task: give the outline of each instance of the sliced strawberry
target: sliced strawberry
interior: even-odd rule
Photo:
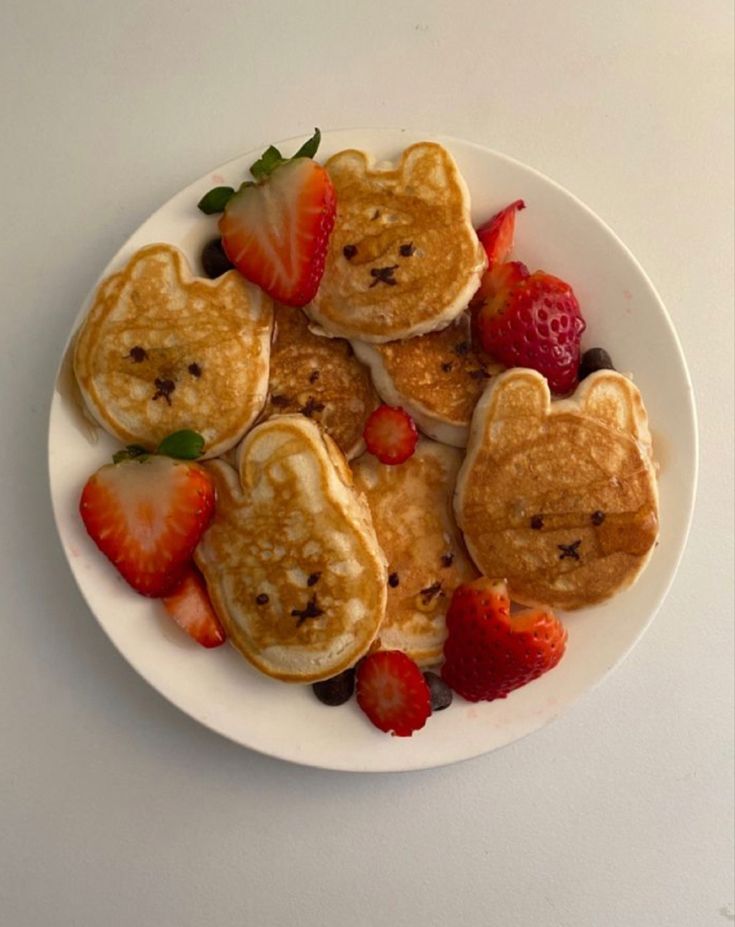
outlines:
[[[195,463],[145,453],[134,457],[119,455],[117,462],[104,466],[89,478],[80,498],[80,513],[88,533],[131,586],[144,595],[154,597],[166,595],[181,581],[189,565],[193,551],[214,512],[214,488],[209,474]]]
[[[557,665],[565,651],[567,632],[559,620],[547,608],[530,609],[511,614],[507,586],[502,582],[489,580],[483,577],[471,583],[460,586],[454,592],[446,617],[448,635],[444,647],[445,661],[442,668],[442,677],[453,690],[469,701],[489,700],[504,698],[512,691],[534,680]]]
[[[524,201],[519,199],[509,205],[495,215],[477,230],[477,235],[485,250],[488,260],[488,269],[492,269],[494,265],[506,261],[512,250],[514,236],[516,213],[526,207]]]
[[[203,578],[194,566],[190,566],[179,585],[168,595],[163,598],[165,609],[178,625],[196,641],[205,648],[213,648],[225,643],[226,636],[213,608]]]
[[[293,160],[280,162],[256,184],[248,183],[229,199],[219,223],[223,248],[228,258],[247,279],[258,285],[277,302],[292,306],[304,306],[314,297],[323,274],[329,238],[334,224],[336,204],[334,188],[325,169],[310,158],[300,157]]]
[[[570,285],[556,277],[541,271],[536,272],[517,281],[511,273],[509,285],[500,287],[491,300],[480,305],[477,310],[476,329],[482,349],[507,367],[527,367],[538,371],[547,378],[551,390],[560,394],[571,392],[577,385],[580,356],[580,339],[586,326],[577,300]]]
[[[429,688],[419,667],[402,651],[376,651],[358,663],[356,679],[357,702],[373,724],[384,732],[404,737],[423,727],[431,712],[431,698]]]
[[[418,433],[413,419],[402,409],[383,404],[373,411],[366,421],[363,435],[368,451],[376,456],[381,463],[395,465],[402,463],[414,454],[418,438]]]

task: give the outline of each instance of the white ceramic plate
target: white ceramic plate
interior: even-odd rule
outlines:
[[[479,223],[512,200],[522,197],[528,206],[517,221],[515,254],[533,269],[544,268],[572,283],[588,322],[582,347],[600,345],[609,349],[619,369],[633,373],[647,404],[660,465],[661,536],[651,563],[634,588],[602,606],[566,616],[569,638],[567,655],[552,672],[501,701],[472,705],[459,698],[411,738],[393,738],[372,727],[353,702],[331,709],[316,701],[309,687],[291,687],[259,675],[230,646],[207,652],[177,631],[158,604],[137,595],[118,576],[88,538],[77,513],[78,495],[88,475],[109,459],[117,444],[105,434],[90,435],[71,396],[68,356],[62,363],[50,413],[49,462],[52,500],[59,533],[73,573],[91,610],[119,651],[152,686],[191,717],[236,742],[269,755],[312,766],[357,771],[409,770],[443,765],[491,751],[544,726],[594,686],[630,651],[660,606],[674,576],[688,532],[696,484],[697,440],[692,390],[680,344],[662,302],[638,263],[611,230],[583,204],[544,176],[514,160],[465,141],[433,136],[452,151],[472,193],[473,219]],[[102,277],[119,268],[142,245],[162,240],[180,246],[196,269],[201,246],[215,233],[216,220],[199,214],[195,204],[211,186],[223,183],[237,186],[264,145],[200,179],[175,196],[142,225],[113,258]],[[320,159],[348,146],[368,150],[381,159],[393,159],[410,143],[426,138],[401,130],[350,130],[325,133],[319,155]],[[281,143],[284,153],[294,152],[301,139]]]

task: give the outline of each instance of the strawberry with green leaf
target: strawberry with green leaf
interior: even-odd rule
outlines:
[[[186,430],[175,433],[164,440],[154,454],[134,444],[115,454],[112,463],[102,467],[88,479],[82,491],[79,508],[81,516],[90,537],[130,585],[145,596],[158,597],[168,595],[179,585],[190,568],[193,551],[214,513],[214,487],[208,472],[194,461],[202,452],[204,441],[200,434]]]
[[[223,212],[219,224],[224,252],[233,265],[249,280],[259,286],[273,299],[283,304],[298,307],[306,305],[315,295],[323,274],[329,240],[335,219],[336,205],[335,191],[326,170],[313,159],[320,142],[320,131],[316,129],[314,135],[291,157],[285,158],[275,146],[270,146],[250,169],[254,180],[244,182],[237,191],[229,187],[214,188],[199,201],[199,208],[207,214]]]

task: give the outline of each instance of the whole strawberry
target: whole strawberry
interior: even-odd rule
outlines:
[[[556,666],[565,651],[567,632],[559,620],[547,609],[530,609],[510,614],[510,600],[505,582],[489,580],[483,577],[471,583],[459,586],[454,592],[446,618],[448,636],[444,646],[445,662],[442,669],[442,677],[452,689],[468,701],[492,700],[505,697],[512,691],[532,681]]]
[[[580,359],[580,340],[586,324],[581,314],[579,305],[570,285],[558,278],[542,271],[518,279],[518,275],[509,275],[509,285],[500,287],[492,298],[479,308],[476,325],[482,348],[507,367],[526,367],[534,369],[546,377],[553,392],[563,394],[573,391],[577,384]]]

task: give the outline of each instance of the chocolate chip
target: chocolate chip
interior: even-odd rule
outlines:
[[[578,549],[581,544],[581,539],[579,539],[568,545],[561,544],[557,545],[559,550],[562,551],[559,558],[561,560],[568,558],[576,560],[580,560]]]
[[[395,271],[400,266],[396,264],[384,267],[370,269],[370,275],[374,278],[369,288],[373,288],[379,283],[383,283],[389,286],[396,286],[398,281],[396,281],[393,276]]]
[[[388,585],[392,588],[398,587],[400,582],[398,573],[394,572],[389,575],[388,580]]]
[[[143,347],[139,346],[133,346],[127,356],[135,363],[140,363],[144,361],[147,357],[147,353]]]
[[[299,411],[308,418],[311,418],[315,413],[323,411],[325,407],[325,404],[316,400],[310,395],[307,402]]]
[[[316,605],[316,596],[313,596],[308,602],[304,609],[292,609],[291,616],[298,618],[297,625],[300,626],[306,619],[319,617],[324,614],[323,610]]]
[[[454,555],[451,551],[442,555],[441,560],[442,566],[447,568],[451,566],[454,559]]]
[[[343,254],[346,259],[350,260],[358,253],[358,249],[356,245],[352,244],[347,244],[343,249]]]
[[[272,405],[279,407],[286,407],[291,403],[291,399],[287,396],[282,394],[271,395],[270,401]]]
[[[381,215],[380,209],[376,209],[374,213],[371,218],[373,221],[378,219]]]
[[[257,595],[255,600],[258,605],[266,605],[269,601],[269,597],[266,593],[261,593]]]
[[[311,587],[315,585],[319,580],[321,576],[321,572],[315,572],[310,574],[307,580],[307,586]]]
[[[441,363],[441,368],[444,373],[450,372],[453,368],[453,362],[450,361]]]
[[[434,598],[442,593],[442,585],[441,581],[437,581],[420,591],[424,604],[431,602]]]
[[[176,387],[174,381],[168,379],[156,378],[153,385],[157,388],[152,398],[154,401],[161,397],[164,398],[169,406],[171,405],[171,401],[170,397]]]
[[[411,256],[415,253],[415,249],[412,243],[408,243],[400,245],[399,252],[401,256],[407,257]]]
[[[598,526],[604,522],[605,518],[605,513],[600,510],[597,510],[591,514],[591,520],[593,525]]]
[[[319,370],[314,369],[310,374],[308,379],[310,384],[313,384],[319,380],[320,374]]]
[[[190,374],[196,378],[201,377],[202,373],[201,367],[195,362],[189,364],[187,368]]]
[[[530,527],[534,530],[539,530],[543,528],[544,524],[543,517],[540,515],[534,515],[530,521]]]
[[[470,345],[468,341],[463,341],[456,344],[453,349],[454,353],[460,356],[466,355],[469,351]]]

